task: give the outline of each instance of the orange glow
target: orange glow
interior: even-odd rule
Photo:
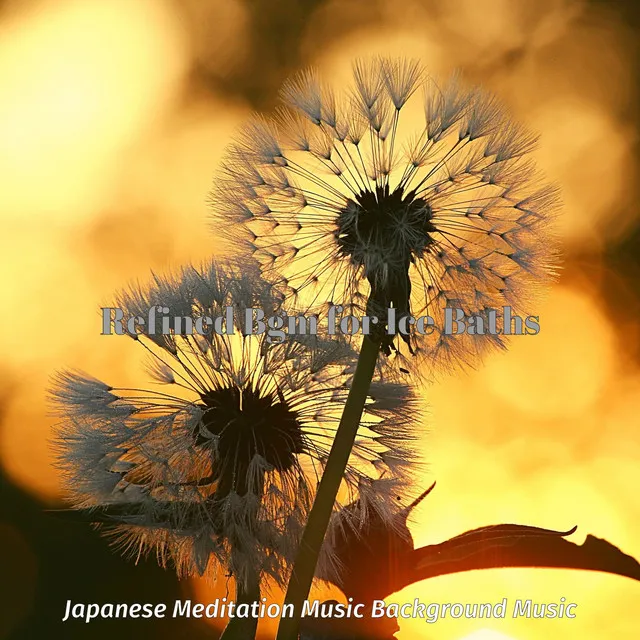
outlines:
[[[3,25],[0,49],[0,84],[4,90],[0,112],[0,136],[3,142],[0,158],[1,200],[4,214],[13,218],[28,215],[41,219],[51,215],[65,219],[89,215],[108,193],[118,158],[132,139],[162,114],[185,65],[184,44],[167,5],[149,0],[133,3],[122,0],[78,0],[45,3]]]
[[[505,406],[512,406],[530,416],[565,418],[578,415],[594,404],[607,385],[611,383],[615,358],[615,342],[612,327],[599,309],[596,301],[586,293],[556,285],[547,301],[537,304],[535,313],[539,315],[541,332],[531,340],[515,338],[506,357],[494,356],[483,370],[481,378],[488,391],[502,400]],[[545,371],[544,375],[531,375],[532,368],[536,371]],[[581,368],[574,367],[578,356]]]
[[[190,584],[193,595],[198,602],[212,602],[226,597],[228,601],[235,599],[235,590],[232,582],[219,574],[214,582],[208,579],[200,578],[191,580]],[[346,603],[346,599],[340,590],[329,583],[315,581],[309,596],[309,600],[335,600]],[[258,638],[273,638],[277,632],[278,620],[264,618],[259,621],[258,632]],[[275,603],[283,605],[285,592],[276,585],[271,584],[264,589],[262,597],[266,597],[268,604]],[[223,619],[208,619],[207,622],[213,626],[222,629],[228,621],[227,616]]]
[[[91,0],[87,2],[44,2],[0,24],[0,84],[4,96],[0,108],[0,205],[3,224],[0,245],[4,258],[0,270],[3,307],[13,311],[1,319],[4,365],[17,373],[29,367],[29,384],[16,383],[7,399],[6,425],[0,433],[3,465],[12,477],[31,490],[53,499],[59,492],[48,439],[52,419],[43,397],[49,375],[57,368],[68,366],[102,371],[106,377],[131,378],[141,356],[128,343],[100,336],[98,308],[110,302],[114,291],[136,278],[147,278],[151,270],[200,259],[217,250],[214,238],[203,232],[206,213],[205,199],[214,169],[233,129],[244,115],[243,105],[233,106],[215,98],[195,99],[177,107],[176,103],[187,61],[182,32],[169,3],[150,0],[132,4],[125,1]],[[18,341],[15,319],[20,314]]]

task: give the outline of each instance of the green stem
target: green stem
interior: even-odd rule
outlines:
[[[320,551],[331,516],[338,491],[343,478],[356,436],[375,369],[380,343],[365,336],[351,387],[319,487],[302,538],[286,593],[285,604],[293,604],[294,616],[281,619],[276,640],[297,640],[303,602],[308,596],[313,580]]]
[[[228,622],[219,640],[250,640],[255,638],[258,622],[258,618],[249,617],[243,618],[233,617]],[[257,578],[248,585],[244,587],[236,583],[236,606],[240,604],[252,604],[253,602],[260,601],[260,595],[259,578]]]

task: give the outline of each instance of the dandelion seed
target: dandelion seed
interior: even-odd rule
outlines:
[[[477,89],[465,90],[457,76],[442,85],[428,79],[418,62],[382,58],[356,61],[353,68],[353,86],[340,93],[325,88],[316,73],[306,72],[287,82],[281,94],[288,107],[271,121],[262,119],[250,124],[228,151],[222,174],[210,197],[217,219],[234,222],[228,235],[255,255],[268,278],[282,278],[305,306],[333,301],[385,319],[389,307],[397,309],[397,317],[430,315],[439,329],[445,326],[445,308],[456,305],[468,316],[486,317],[489,310],[511,305],[514,314],[531,312],[527,307],[555,274],[557,248],[550,225],[559,201],[555,187],[545,184],[528,157],[537,138],[509,119],[497,99]],[[414,329],[400,340],[381,337],[384,352],[399,360],[399,367],[427,373],[473,361],[489,348],[505,346],[501,335],[451,335],[438,329],[424,336]],[[408,105],[422,100],[425,121],[410,131],[412,123],[404,120]]]
[[[146,326],[135,338],[150,358],[149,371],[158,389],[116,388],[77,371],[58,374],[51,393],[57,413],[63,418],[56,439],[59,463],[65,473],[67,489],[77,508],[107,509],[106,524],[118,545],[135,558],[152,550],[162,564],[174,563],[180,575],[201,575],[219,567],[232,572],[240,585],[249,583],[257,573],[282,582],[301,536],[349,388],[354,359],[348,344],[315,336],[292,337],[278,344],[268,344],[265,336],[243,331],[245,310],[258,307],[271,314],[280,311],[284,294],[262,280],[250,264],[208,264],[201,268],[188,267],[173,277],[155,276],[153,286],[132,288],[119,296],[118,305],[129,315],[141,315],[155,304],[195,316],[220,316],[229,305],[236,309],[235,333],[195,335],[152,335]],[[415,399],[404,385],[374,384],[359,434],[344,479],[339,507],[357,498],[383,518],[393,518],[397,509],[389,496],[410,480]],[[331,547],[325,548],[324,562],[332,563]]]

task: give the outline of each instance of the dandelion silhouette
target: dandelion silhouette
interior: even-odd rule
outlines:
[[[257,599],[261,579],[268,576],[282,585],[308,515],[352,375],[354,357],[348,343],[311,336],[291,339],[269,345],[266,334],[244,333],[244,310],[258,306],[277,314],[283,303],[283,294],[266,283],[250,265],[219,265],[213,262],[200,269],[187,267],[176,277],[156,277],[152,287],[136,287],[120,295],[118,306],[132,316],[157,303],[185,316],[221,316],[228,305],[235,308],[237,322],[234,333],[201,335],[152,333],[146,326],[134,338],[150,356],[150,373],[167,391],[115,387],[80,372],[61,372],[52,391],[56,409],[63,419],[57,435],[59,462],[66,475],[68,491],[74,500],[75,514],[109,526],[117,544],[134,557],[152,550],[163,565],[174,563],[179,575],[202,575],[220,568],[231,572],[238,586],[238,598]],[[373,383],[365,414],[342,484],[345,504],[356,498],[391,526],[398,508],[390,496],[408,485],[413,454],[412,425],[417,417],[412,393],[405,385]],[[326,544],[320,563],[331,572],[332,550]]]
[[[334,303],[383,319],[363,341],[355,376],[288,587],[287,598],[298,610],[310,587],[325,532],[380,350],[394,359],[394,370],[424,375],[474,362],[491,346],[504,346],[504,330],[485,330],[497,309],[507,305],[515,312],[523,309],[555,273],[557,250],[550,226],[557,203],[556,189],[543,181],[529,157],[537,138],[510,119],[496,99],[479,90],[462,88],[456,76],[441,87],[429,79],[417,61],[378,58],[354,62],[352,87],[340,93],[323,85],[314,71],[303,72],[285,84],[281,92],[286,105],[274,118],[254,117],[230,147],[211,196],[217,228],[221,219],[232,222],[228,237],[257,258],[267,278],[285,283],[302,304],[312,306]],[[428,332],[410,328],[399,341],[386,324],[386,312],[392,307],[399,317],[430,315],[435,322]],[[477,318],[478,330],[456,333],[447,328],[447,308]],[[419,95],[423,120],[413,131],[404,116]],[[292,640],[297,632],[298,620],[282,620],[278,640]]]
[[[384,319],[392,306],[399,317],[430,315],[434,320],[433,330],[427,335],[413,329],[399,341],[386,335],[383,321],[376,326],[385,353],[397,356],[400,366],[422,374],[470,363],[492,346],[504,346],[504,337],[495,333],[451,335],[445,331],[445,308],[456,308],[489,324],[488,312],[507,306],[522,312],[554,273],[558,248],[549,227],[558,203],[556,188],[543,181],[529,157],[537,139],[522,126],[511,121],[497,100],[477,89],[464,89],[456,76],[441,86],[428,79],[418,62],[383,58],[356,62],[353,67],[353,87],[339,93],[323,85],[314,71],[303,72],[285,84],[281,94],[287,105],[272,119],[258,117],[248,124],[231,146],[211,197],[216,219],[234,222],[228,235],[258,258],[265,273],[283,280],[310,305],[329,301]],[[415,124],[415,106],[421,110],[423,121]]]

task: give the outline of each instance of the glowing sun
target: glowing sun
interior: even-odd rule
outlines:
[[[486,629],[482,629],[474,632],[461,638],[460,640],[516,640],[511,636],[509,636],[503,633],[491,630]]]

